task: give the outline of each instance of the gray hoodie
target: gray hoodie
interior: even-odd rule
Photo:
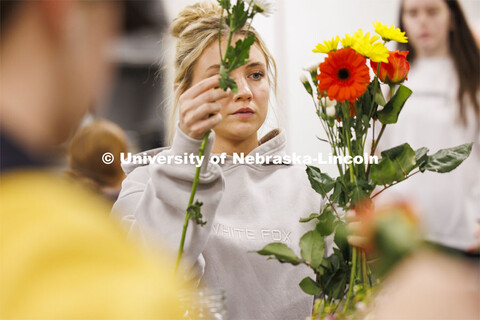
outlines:
[[[307,267],[283,264],[252,252],[261,249],[270,242],[284,242],[299,255],[298,243],[302,235],[313,228],[311,224],[300,223],[299,218],[318,212],[325,202],[311,187],[303,165],[279,164],[240,164],[235,162],[232,156],[227,156],[225,162],[217,164],[203,160],[200,181],[195,198],[203,202],[202,212],[207,224],[202,227],[190,221],[185,244],[185,258],[200,269],[201,281],[207,286],[225,289],[229,319],[302,319],[311,314],[313,299],[301,291],[298,284],[305,276],[314,276]],[[153,245],[157,243],[168,247],[174,254],[178,250],[186,207],[188,203],[196,167],[193,163],[173,164],[159,164],[155,161],[147,165],[124,164],[123,168],[127,175],[118,199],[114,206],[113,212],[131,232],[148,240]],[[198,154],[201,141],[189,137],[178,128],[172,146],[148,151],[147,156],[160,155],[165,158],[171,155]],[[251,151],[248,155],[285,155],[286,140],[284,131],[275,129],[261,139],[258,147]],[[215,136],[212,131],[207,144],[205,160],[210,156]],[[331,248],[332,241],[328,241],[327,249]]]

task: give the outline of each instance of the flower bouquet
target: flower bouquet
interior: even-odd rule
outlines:
[[[396,123],[403,106],[413,91],[402,84],[408,77],[409,65],[406,59],[408,52],[389,51],[386,46],[388,41],[407,42],[404,32],[397,28],[376,22],[374,26],[377,35],[364,34],[361,29],[352,35],[346,34],[341,40],[338,35],[331,40],[317,45],[313,51],[328,55],[323,62],[307,71],[307,75],[302,78],[303,87],[312,98],[316,113],[324,130],[333,155],[351,161],[337,162],[338,176],[334,178],[323,172],[318,167],[308,166],[306,170],[312,188],[328,201],[321,211],[299,220],[303,223],[315,221],[316,227],[302,236],[300,240],[301,258],[283,243],[270,243],[257,253],[294,265],[304,264],[312,269],[313,278],[307,276],[299,284],[304,292],[316,297],[312,318],[348,317],[360,306],[369,301],[373,286],[376,282],[364,250],[350,245],[347,240],[348,233],[343,212],[354,211],[358,214],[372,211],[372,200],[385,190],[420,172],[430,171],[444,173],[453,170],[469,156],[473,143],[441,150],[431,155],[426,147],[414,151],[407,142],[381,152],[381,159],[376,163],[355,160],[375,156],[378,145],[387,126]],[[395,219],[396,223],[383,225],[383,236],[391,246],[385,250],[395,253],[387,259],[394,262],[409,251],[409,244],[402,246],[400,239],[413,237],[409,225],[400,223]],[[324,238],[333,237],[335,245],[333,253],[326,257]],[[394,263],[382,263],[379,271],[382,275]],[[390,87],[388,99],[382,94],[381,83]]]

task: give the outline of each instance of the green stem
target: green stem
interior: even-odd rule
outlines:
[[[177,256],[175,267],[175,273],[177,273],[181,258],[184,251],[184,246],[186,234],[187,229],[190,218],[190,214],[188,213],[188,209],[193,203],[196,191],[199,181],[200,172],[202,167],[200,166],[196,168],[195,176],[193,183],[189,201],[187,208],[187,213],[186,211],[183,227],[181,239],[178,251]],[[205,150],[208,140],[209,135],[211,131],[209,130],[205,135],[202,142],[199,152],[199,158],[202,158],[205,152]]]
[[[349,289],[347,294],[347,298],[343,311],[344,314],[348,310],[353,294],[353,290],[355,283],[355,278],[357,266],[357,248],[353,246],[352,255],[352,267],[350,276]]]
[[[219,24],[219,32],[218,36],[219,42],[219,52],[221,61],[223,62],[222,47],[221,45],[222,31],[223,20],[224,8],[222,7],[220,23]]]
[[[363,284],[365,288],[367,285],[367,263],[365,250],[364,252],[362,249],[361,254],[362,272],[362,274]]]

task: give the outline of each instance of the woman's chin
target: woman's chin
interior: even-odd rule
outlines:
[[[235,122],[237,123],[231,123],[226,125],[221,128],[215,128],[214,130],[217,135],[221,135],[227,137],[232,140],[241,141],[249,138],[253,135],[257,133],[259,127],[256,123],[246,122],[239,122],[241,123]]]

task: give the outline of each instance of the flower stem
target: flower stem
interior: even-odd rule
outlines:
[[[362,249],[361,254],[362,272],[362,278],[364,287],[368,286],[367,285],[367,263],[365,250],[364,252]]]
[[[188,213],[188,209],[193,203],[196,191],[199,181],[200,172],[201,170],[201,166],[196,168],[195,176],[193,183],[189,201],[185,215],[181,239],[178,251],[177,256],[175,267],[175,273],[177,273],[180,261],[184,250],[184,246],[186,234],[187,229],[190,218],[190,214]],[[204,155],[207,142],[208,142],[208,138],[211,131],[208,131],[205,135],[202,142],[199,152],[199,159]]]
[[[352,251],[352,267],[350,276],[349,289],[347,294],[347,298],[343,311],[344,314],[348,309],[353,295],[353,290],[355,282],[355,278],[357,265],[357,248],[353,246]]]

